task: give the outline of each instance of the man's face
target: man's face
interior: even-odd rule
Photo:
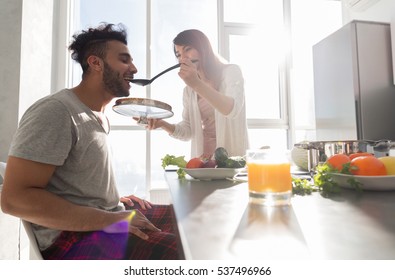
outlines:
[[[110,41],[108,44],[108,48],[106,58],[104,61],[103,82],[105,89],[111,93],[115,97],[125,97],[129,96],[130,85],[128,81],[124,80],[126,76],[131,77],[138,71],[132,62],[132,58],[126,45],[118,41]]]
[[[127,84],[124,83],[126,82],[122,76],[121,73],[113,69],[112,69],[110,65],[104,61],[103,83],[106,90],[110,92],[113,96],[118,97],[125,97],[129,96],[129,92],[130,86],[127,82]]]

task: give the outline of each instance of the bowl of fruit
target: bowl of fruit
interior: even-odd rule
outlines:
[[[334,186],[338,186],[346,188],[352,188],[360,190],[390,191],[395,189],[395,156],[386,156],[376,157],[374,154],[366,152],[357,152],[348,155],[346,154],[336,154],[329,157],[324,163],[317,166],[317,172],[314,178],[316,183],[320,185]]]
[[[178,168],[177,172],[179,178],[185,178],[186,174],[195,179],[202,180],[217,180],[231,178],[244,171],[246,163],[244,156],[230,156],[224,147],[218,147],[211,158],[201,157],[196,157],[192,158],[187,161],[183,157],[178,157],[166,155],[166,157],[162,159],[162,167],[166,167],[169,165],[176,165]]]

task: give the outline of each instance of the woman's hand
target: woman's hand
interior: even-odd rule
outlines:
[[[124,196],[120,198],[120,202],[121,202],[129,206],[134,206],[134,202],[136,202],[140,205],[143,210],[150,209],[152,208],[151,203],[145,200],[139,198],[133,195],[128,195],[130,196]]]
[[[147,129],[152,130],[159,128],[161,128],[163,123],[161,119],[148,119],[148,124],[146,126]]]
[[[147,124],[145,125],[146,129],[153,130],[159,128],[161,128],[163,126],[164,122],[162,119],[157,119],[147,118]],[[133,117],[133,119],[137,121],[138,124],[141,120],[141,119],[137,117]]]
[[[152,130],[159,128],[160,128],[169,133],[170,135],[174,133],[175,127],[175,125],[169,123],[162,119],[146,119],[148,120],[148,124],[146,126],[147,129]]]
[[[193,88],[199,82],[201,82],[196,64],[195,64],[189,59],[185,58],[180,60],[180,69],[178,74],[185,83],[189,86]]]

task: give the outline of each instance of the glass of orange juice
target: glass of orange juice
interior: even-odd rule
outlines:
[[[290,161],[285,152],[279,151],[274,151],[270,149],[261,149],[257,150],[248,150],[246,156],[250,202],[269,206],[284,205],[289,205],[291,201],[292,191],[292,179],[290,169]]]

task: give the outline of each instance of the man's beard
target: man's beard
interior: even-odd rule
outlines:
[[[105,89],[111,93],[114,97],[125,97],[129,96],[129,90],[125,88],[125,84],[124,86],[125,81],[118,72],[114,71],[108,63],[104,62],[103,82],[104,84]]]

